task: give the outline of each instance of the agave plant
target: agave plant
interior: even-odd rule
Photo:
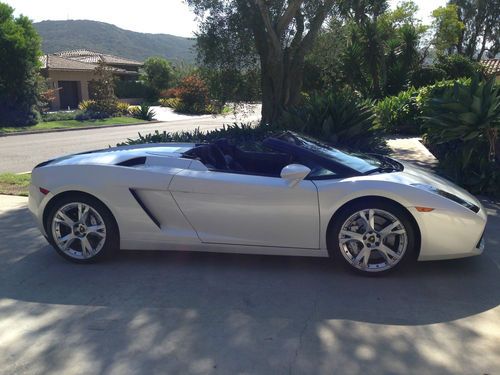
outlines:
[[[454,86],[445,88],[429,98],[425,107],[424,125],[427,130],[427,141],[441,159],[442,164],[455,180],[472,190],[479,193],[500,193],[500,168],[497,151],[500,127],[500,97],[499,88],[494,86],[494,79],[486,81],[476,76],[470,82],[455,82]]]
[[[155,115],[156,115],[155,111],[149,106],[145,104],[141,104],[140,106],[134,107],[130,110],[131,115],[134,117],[142,120],[151,121],[153,120]]]
[[[487,81],[482,80],[477,76],[472,79],[470,84],[455,82],[455,86],[445,89],[441,97],[431,97],[426,107],[427,116],[424,117],[429,139],[437,143],[441,143],[459,140],[467,144],[475,144],[485,141],[488,145],[487,159],[491,162],[496,162],[496,148],[500,127],[500,96],[499,87],[494,86],[494,78]]]

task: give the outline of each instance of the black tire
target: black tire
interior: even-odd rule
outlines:
[[[335,260],[339,261],[352,271],[367,276],[381,276],[415,262],[418,251],[419,241],[417,229],[409,213],[403,208],[397,204],[384,199],[367,199],[365,200],[359,200],[345,206],[335,215],[329,228],[327,236],[327,241],[330,257]],[[406,249],[394,264],[390,268],[384,269],[359,269],[360,263],[348,260],[350,253],[343,248],[340,242],[340,233],[344,225],[352,216],[361,211],[370,209],[382,210],[396,218],[402,225],[405,231],[406,241]],[[376,257],[379,252],[374,253]],[[382,244],[384,240],[380,240]],[[372,249],[376,250],[376,246]],[[370,259],[371,255],[367,258]],[[358,265],[357,267],[353,263]]]
[[[67,260],[75,263],[84,264],[93,263],[99,260],[110,257],[119,247],[119,231],[115,220],[109,209],[100,201],[87,195],[81,194],[71,194],[60,198],[50,205],[48,214],[46,217],[45,227],[49,243],[53,246],[57,253]],[[90,207],[98,213],[102,219],[105,227],[105,234],[104,243],[97,253],[87,258],[83,258],[73,257],[61,249],[54,237],[52,224],[57,213],[60,209],[72,203],[82,203]]]

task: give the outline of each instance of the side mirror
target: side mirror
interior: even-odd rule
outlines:
[[[299,164],[292,164],[285,166],[282,170],[280,174],[281,178],[287,180],[289,187],[293,187],[305,178],[311,171],[311,169],[303,165]]]

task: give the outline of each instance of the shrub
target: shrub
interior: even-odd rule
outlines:
[[[165,131],[161,133],[159,131],[144,135],[138,134],[138,138],[134,139],[128,139],[126,142],[118,144],[118,146],[148,143],[163,143],[167,142],[194,143],[198,143],[211,142],[221,138],[226,138],[246,149],[254,149],[256,143],[260,142],[273,134],[278,128],[267,125],[254,126],[250,123],[246,124],[245,123],[239,124],[230,125],[225,125],[221,128],[204,132],[198,128],[191,132],[184,132],[186,131],[168,133]]]
[[[102,101],[90,100],[86,100],[79,103],[79,108],[83,113],[78,115],[78,119],[82,120],[93,119],[101,119],[111,117],[121,113],[119,110],[117,101]]]
[[[412,135],[421,135],[426,131],[422,127],[423,121],[422,116],[424,112],[430,96],[440,95],[446,90],[454,86],[455,82],[460,82],[465,84],[470,83],[470,79],[463,78],[456,81],[452,80],[441,81],[437,82],[432,85],[425,86],[418,89],[412,88],[401,92],[395,96],[387,97],[377,102],[375,109],[377,117],[376,124],[387,133],[394,134],[394,133]]]
[[[178,98],[161,98],[159,101],[160,106],[164,107],[175,108],[179,104],[181,100]]]
[[[439,91],[432,92],[429,96],[425,110],[426,143],[439,159],[441,166],[448,176],[457,182],[475,193],[500,194],[500,163],[498,142],[500,127],[500,88],[494,86],[494,78],[487,81],[476,76],[470,81],[456,81],[452,87],[447,87]]]
[[[80,102],[78,108],[82,111],[89,111],[93,109],[95,107],[96,103],[94,100],[85,100]]]
[[[413,71],[410,75],[410,85],[416,88],[419,88],[424,86],[431,85],[441,80],[445,80],[447,76],[446,72],[442,69],[434,66],[426,67],[425,66],[420,68]]]
[[[130,109],[130,114],[135,118],[141,119],[142,120],[151,121],[153,120],[155,115],[155,111],[145,104],[141,104],[140,106],[135,106]]]
[[[115,85],[115,95],[119,98],[150,98],[155,97],[154,90],[149,87],[143,82],[132,81],[120,80],[116,80]]]
[[[385,142],[381,139],[379,131],[374,124],[375,116],[372,103],[361,99],[351,91],[332,92],[325,95],[314,95],[301,106],[292,109],[284,114],[282,121],[284,127],[318,138],[333,145],[363,151],[384,150]]]
[[[446,74],[446,79],[451,80],[462,78],[471,78],[479,74],[482,74],[482,67],[478,62],[474,61],[467,57],[459,54],[454,54],[450,55],[439,55],[437,61],[434,66],[435,68],[443,70]]]
[[[395,96],[387,97],[379,101],[375,106],[375,111],[377,116],[376,121],[377,125],[388,133],[394,134],[392,133],[415,135],[421,134],[421,109],[419,104],[417,101],[418,91],[412,87],[411,89],[401,92]]]
[[[116,105],[116,114],[122,115],[126,115],[129,113],[129,109],[130,105],[128,103],[122,102],[117,102]]]
[[[53,121],[59,121],[72,120],[76,119],[77,115],[81,114],[81,111],[72,111],[70,112],[58,112],[46,113],[42,114],[42,121],[46,122]]]
[[[179,87],[175,87],[167,90],[164,90],[160,92],[160,98],[179,98],[180,96],[181,88]]]
[[[208,89],[204,81],[196,75],[191,75],[182,79],[178,89],[177,96],[182,102],[174,109],[179,112],[188,113],[205,113],[205,108],[209,101],[208,98]]]

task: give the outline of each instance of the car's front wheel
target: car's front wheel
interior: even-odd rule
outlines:
[[[329,233],[329,247],[332,252],[353,270],[366,275],[379,275],[394,270],[410,260],[415,259],[417,244],[416,232],[408,213],[402,208],[392,202],[369,200],[364,202],[360,201],[343,208],[336,217]]]
[[[59,254],[66,259],[78,263],[89,263],[110,254],[118,246],[118,233],[116,223],[109,209],[96,199],[83,195],[65,196],[55,202],[47,216],[46,229],[49,241]]]

